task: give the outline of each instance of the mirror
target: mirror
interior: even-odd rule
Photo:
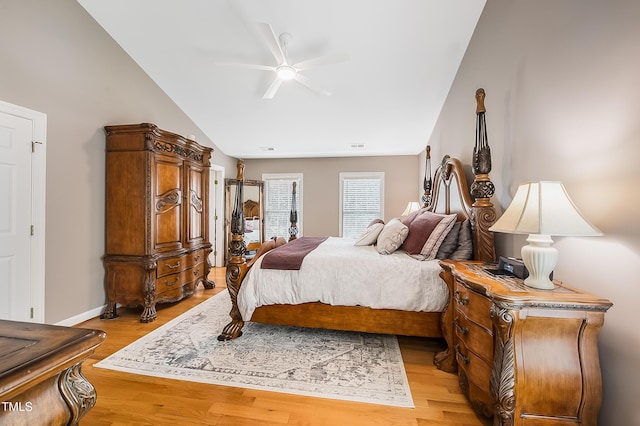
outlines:
[[[244,204],[245,228],[244,240],[246,248],[245,254],[245,258],[249,259],[253,257],[264,240],[264,205],[263,192],[264,182],[260,180],[244,180],[243,198]],[[228,261],[229,257],[229,243],[231,240],[231,215],[236,194],[238,179],[225,178],[225,265]]]

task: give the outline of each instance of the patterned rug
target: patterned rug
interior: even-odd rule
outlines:
[[[246,323],[241,338],[219,343],[217,336],[228,321],[231,304],[227,290],[225,290],[96,364],[97,367],[145,375],[221,385],[327,398],[404,407],[414,407],[396,336],[382,335]]]

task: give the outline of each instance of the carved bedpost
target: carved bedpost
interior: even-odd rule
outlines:
[[[426,147],[425,170],[425,174],[423,183],[423,187],[424,193],[421,199],[424,207],[428,207],[431,203],[432,180],[431,167],[431,162],[430,147],[428,144]]]
[[[476,137],[473,155],[472,167],[475,177],[470,191],[474,201],[472,207],[476,220],[474,221],[477,225],[473,231],[475,258],[486,261],[495,261],[496,257],[492,235],[488,229],[497,219],[497,214],[490,200],[495,191],[495,186],[491,181],[489,175],[492,166],[491,161],[491,153],[488,141],[485,117],[486,109],[484,104],[485,96],[484,89],[478,88],[475,95],[477,103]]]
[[[292,185],[291,211],[290,212],[290,222],[291,224],[289,230],[289,241],[296,240],[298,232],[297,222],[298,218],[296,198],[296,187],[297,183],[294,181]]]
[[[225,326],[222,332],[217,338],[221,341],[233,339],[241,335],[244,322],[237,306],[237,295],[242,281],[248,270],[246,260],[243,256],[246,250],[246,246],[244,241],[245,225],[244,208],[243,204],[244,194],[244,162],[238,159],[237,168],[237,185],[234,202],[234,206],[231,219],[231,230],[232,236],[229,245],[229,251],[230,257],[226,267],[226,281],[227,287],[232,303],[232,308],[230,312],[231,322]]]

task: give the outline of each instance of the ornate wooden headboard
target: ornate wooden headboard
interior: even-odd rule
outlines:
[[[432,189],[426,188],[423,200],[427,200],[426,206],[430,211],[448,214],[457,213],[460,220],[470,219],[473,237],[474,255],[475,260],[494,262],[496,258],[493,233],[487,229],[497,220],[497,214],[489,198],[483,197],[472,199],[464,170],[461,162],[457,159],[446,155],[434,173]]]

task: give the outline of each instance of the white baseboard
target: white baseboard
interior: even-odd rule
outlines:
[[[59,322],[53,325],[66,326],[71,327],[90,319],[94,318],[100,315],[104,309],[106,305],[95,308],[85,312]]]

